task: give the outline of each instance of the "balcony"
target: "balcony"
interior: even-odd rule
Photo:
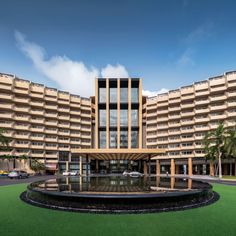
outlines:
[[[46,137],[45,140],[47,142],[57,142],[59,140],[56,138],[50,138]]]
[[[58,150],[58,146],[57,145],[55,146],[49,146],[45,145],[45,149],[48,150],[53,150],[57,151]]]
[[[70,114],[73,115],[80,115],[81,113],[81,111],[70,110]]]
[[[31,106],[40,107],[44,107],[44,102],[36,101],[31,101],[30,104]]]
[[[46,113],[45,111],[44,115],[45,117],[56,118],[58,117],[58,114],[56,113]]]
[[[44,124],[44,119],[33,119],[31,118],[30,122],[36,124]]]
[[[14,118],[16,121],[29,121],[30,117],[29,119],[29,116],[23,117],[25,116],[19,116],[15,115]]]
[[[193,100],[195,98],[194,94],[190,94],[188,95],[183,96],[182,94],[181,98],[181,101],[189,100]]]
[[[80,137],[84,139],[91,139],[91,134],[84,134],[82,132]]]
[[[209,108],[205,108],[203,109],[195,109],[195,114],[200,114],[209,113],[210,112]]]
[[[31,92],[30,95],[33,99],[34,98],[44,99],[44,94],[43,93],[39,93]]]
[[[58,133],[57,129],[55,130],[44,129],[46,130],[44,132],[47,134],[57,134]]]
[[[70,124],[60,124],[59,122],[58,127],[61,128],[70,128]]]
[[[176,112],[180,111],[180,106],[176,107],[168,107],[168,111],[171,112]]]
[[[195,105],[208,105],[209,103],[208,97],[207,99],[203,100],[195,100]]]
[[[55,96],[56,97],[50,96],[45,96],[44,99],[45,101],[56,102],[57,102],[57,97]]]
[[[167,114],[168,113],[168,109],[164,109],[166,110],[157,110],[157,114],[159,115],[163,114]]]
[[[204,131],[208,131],[209,130],[209,126],[204,126],[202,127],[195,127],[195,131],[199,131],[197,132]]]
[[[172,104],[178,104],[182,101],[181,100],[180,98],[176,99],[173,99],[169,100],[169,105]]]
[[[64,140],[58,139],[58,143],[65,144],[69,144],[70,142],[69,138],[68,140],[66,140],[62,139]]]
[[[70,108],[58,107],[58,111],[61,112],[69,113],[70,112]]]
[[[157,122],[157,119],[148,119],[147,122],[147,124],[152,125],[152,124],[156,124]],[[161,119],[165,119],[163,118],[159,118],[158,120],[161,121]]]
[[[194,103],[190,103],[192,104],[182,104],[180,105],[181,109],[193,108],[194,107]]]
[[[19,103],[23,103],[28,104],[30,100],[29,98],[25,98],[15,97],[13,98],[14,102]]]
[[[15,124],[14,127],[15,129],[20,130],[28,130],[30,127],[30,125],[21,125]]]
[[[43,111],[45,110],[35,110],[31,109],[30,112],[30,114],[35,115],[43,116],[45,112]]]
[[[10,123],[0,123],[0,127],[3,128],[7,128],[5,129],[12,128],[13,128],[13,123],[12,122]]]
[[[195,97],[208,96],[210,94],[209,90],[205,91],[196,91],[195,93]]]
[[[228,81],[228,88],[235,88],[236,86],[236,80],[231,80],[233,81]]]
[[[1,109],[11,109],[12,110],[13,109],[13,105],[11,104],[7,104],[1,103],[0,105]]]
[[[0,117],[3,118],[8,119],[12,119],[13,117],[13,113],[0,113]]]
[[[22,112],[27,112],[28,114],[29,110],[29,107],[19,107],[15,106],[14,109],[15,111]]]
[[[181,118],[180,114],[175,114],[177,115],[170,115],[162,120],[163,121],[167,121],[169,118],[169,120],[180,119]],[[160,118],[158,118],[158,121],[160,121]]]
[[[30,139],[33,141],[44,141],[44,136],[32,136],[31,134]]]
[[[181,112],[181,117],[188,117],[196,115],[195,114],[194,112],[184,112],[186,113]]]
[[[14,93],[26,95],[28,95],[29,91],[30,90],[26,89],[15,88],[13,89]]]
[[[227,93],[228,98],[235,97],[236,97],[236,91],[232,91]]]
[[[14,146],[16,148],[29,148],[30,146],[30,144],[29,143],[25,144],[24,144],[15,143]]]
[[[12,100],[13,96],[10,94],[8,94],[0,93],[0,99],[8,100]]]
[[[49,106],[49,104],[45,104],[44,107],[45,109],[52,110],[58,110],[58,105],[54,104],[50,104]]]
[[[210,115],[210,120],[216,120],[225,119],[226,117],[226,115],[224,114],[220,115]]]
[[[58,119],[60,120],[64,120],[69,121],[70,120],[70,116],[60,116],[59,114]]]
[[[50,126],[58,126],[58,121],[45,121],[45,125]],[[59,125],[59,127],[60,127],[60,126]]]
[[[22,139],[26,140],[29,139],[29,134],[25,135],[20,134],[16,134],[15,133],[14,138],[18,139]]]
[[[200,123],[205,122],[203,123],[208,122],[209,122],[209,118],[208,117],[204,118],[196,118],[195,116],[195,123]]]
[[[44,132],[44,127],[42,128],[31,127],[30,130],[34,132]]]
[[[32,151],[30,156],[33,157],[41,158],[45,158],[45,154],[43,153],[34,153]]]
[[[212,102],[219,101],[223,101],[227,99],[227,96],[225,95],[220,96],[210,97],[210,101]]]
[[[3,90],[11,91],[12,90],[12,86],[10,83],[9,85],[5,84],[0,84],[0,89]],[[2,81],[2,78],[1,79]]]
[[[81,119],[81,124],[84,125],[82,124],[87,125],[91,125],[91,122],[93,121],[89,120],[85,120]]]
[[[70,103],[68,99],[68,101],[64,100],[58,99],[57,103],[58,101],[58,104],[66,105],[69,105]]]
[[[210,90],[211,92],[215,92],[224,91],[228,88],[224,85],[217,87],[211,87]]]

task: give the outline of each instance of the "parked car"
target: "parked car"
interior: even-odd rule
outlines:
[[[79,172],[77,171],[70,171],[70,176],[75,176],[79,175]]]
[[[65,171],[61,174],[64,176],[75,176],[79,175],[79,172],[77,171]]]
[[[70,172],[69,171],[65,171],[61,174],[64,176],[69,176],[70,174]]]
[[[144,174],[141,173],[136,171],[132,171],[134,172],[130,172],[129,175],[129,176],[134,177],[142,177]]]
[[[24,178],[28,178],[29,176],[30,175],[26,172],[21,170],[15,170],[11,171],[8,175],[8,177],[12,179],[15,178],[20,178],[18,179]]]
[[[8,176],[9,172],[10,171],[0,170],[0,176]]]
[[[125,176],[128,176],[130,172],[126,170],[123,172],[124,177]]]

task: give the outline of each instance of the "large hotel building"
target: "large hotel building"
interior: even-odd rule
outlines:
[[[216,128],[219,122],[223,122],[227,128],[235,125],[236,115],[236,72],[228,72],[223,75],[215,77],[173,90],[150,98],[142,95],[142,80],[137,78],[123,78],[95,79],[95,94],[89,98],[85,98],[39,84],[17,78],[13,75],[0,73],[0,127],[5,129],[6,135],[12,138],[9,150],[1,150],[0,156],[9,155],[16,157],[16,161],[11,163],[10,168],[29,168],[30,160],[36,158],[40,161],[44,162],[48,173],[61,172],[65,170],[78,170],[80,174],[99,173],[120,173],[126,170],[136,170],[146,173],[159,174],[168,172],[172,175],[177,174],[214,174],[214,164],[204,158],[204,152],[202,142],[204,136],[207,132]],[[236,167],[235,160],[225,159],[223,163],[223,174],[229,174],[236,175]],[[0,169],[7,169],[7,159],[1,158],[0,163]],[[21,158],[22,154],[30,157],[26,164]]]

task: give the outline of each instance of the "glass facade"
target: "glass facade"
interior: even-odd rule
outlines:
[[[123,109],[121,110],[120,111],[120,124],[121,128],[122,126],[126,126],[127,128],[128,124],[128,110]]]
[[[99,112],[99,126],[101,127],[105,127],[106,125],[106,110],[102,109],[100,109]]]
[[[139,102],[138,95],[138,91],[139,93],[138,88],[131,88],[131,102],[134,103],[138,103]]]
[[[110,88],[110,103],[117,103],[117,88]]]
[[[138,109],[132,109],[131,112],[131,125],[134,126],[138,126]]]
[[[138,146],[138,131],[131,131],[131,148],[137,148]]]
[[[110,112],[110,126],[115,127],[117,126],[117,110],[115,109],[111,109]]]
[[[106,103],[106,88],[100,87],[99,90],[99,102],[102,103]]]
[[[120,131],[120,148],[128,148],[128,131]]]
[[[106,131],[99,131],[99,147],[102,148],[106,148]]]
[[[121,87],[120,90],[120,102],[123,103],[128,103],[128,88],[126,87]]]
[[[117,131],[110,131],[110,146],[109,144],[110,148],[117,148]]]

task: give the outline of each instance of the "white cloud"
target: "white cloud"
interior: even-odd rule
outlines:
[[[164,88],[163,88],[158,91],[143,90],[142,93],[144,96],[150,97],[157,96],[155,95],[160,94],[168,92],[168,89]]]
[[[119,64],[115,65],[117,66],[113,66],[109,64],[104,68],[102,68],[101,73],[102,77],[107,78],[125,78],[129,77],[129,75],[125,67]]]
[[[189,48],[187,48],[179,58],[177,61],[177,65],[182,67],[185,66],[194,66],[195,64],[195,63],[192,57],[193,57],[194,51],[193,49]]]
[[[16,30],[15,37],[18,47],[23,51],[25,55],[31,59],[33,63],[37,70],[48,78],[54,81],[58,84],[61,89],[77,94],[88,97],[94,94],[94,79],[100,75],[100,71],[98,68],[86,66],[82,61],[74,61],[65,56],[54,56],[46,60],[46,53],[44,49],[40,46],[34,43],[28,41],[24,35]],[[103,77],[128,77],[128,73],[125,68],[125,67],[119,64],[115,66],[109,64],[100,70]]]

